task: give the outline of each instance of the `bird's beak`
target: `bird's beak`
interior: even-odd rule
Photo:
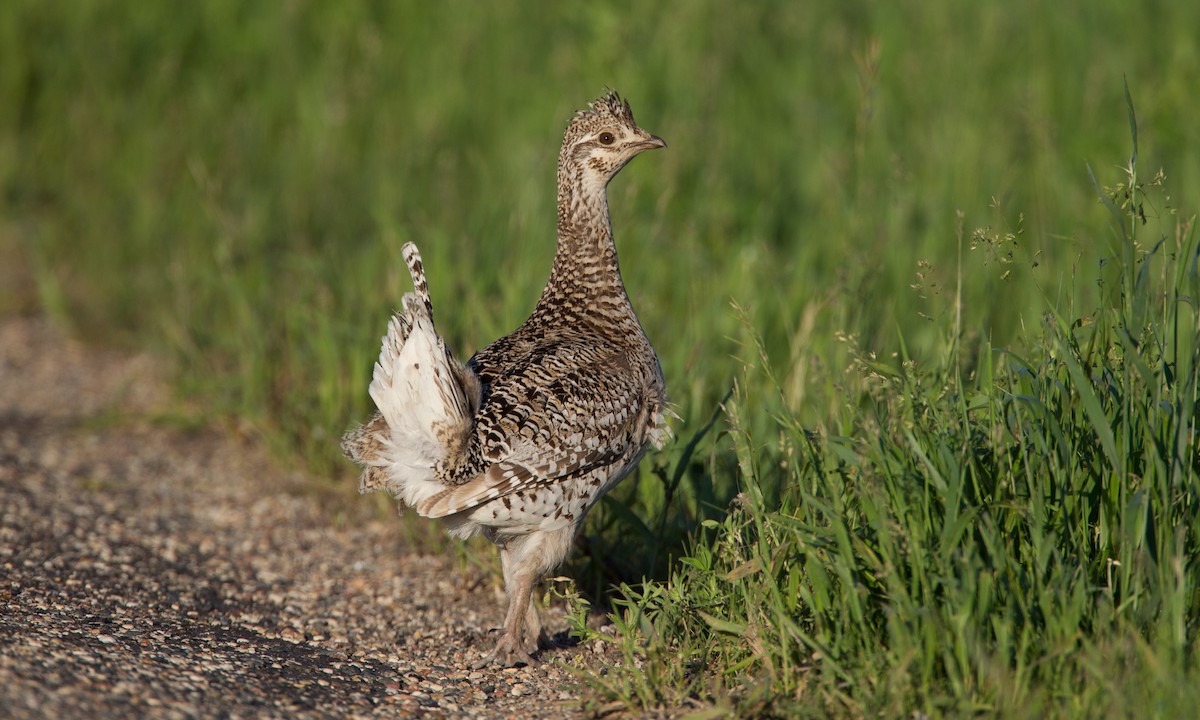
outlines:
[[[653,149],[666,148],[667,144],[663,139],[655,135],[651,135],[648,140],[647,140],[642,143],[645,149]]]

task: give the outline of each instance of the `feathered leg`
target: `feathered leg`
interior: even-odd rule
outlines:
[[[569,552],[577,528],[570,526],[559,530],[534,532],[524,535],[501,537],[489,534],[489,538],[500,545],[508,604],[502,635],[494,648],[474,667],[479,668],[493,663],[504,666],[511,666],[522,663],[533,664],[532,654],[543,644],[540,619],[531,598],[536,582],[549,571],[559,565]]]
[[[538,611],[532,596],[532,589],[541,576],[540,568],[533,568],[522,568],[530,579],[530,587],[524,603],[525,608],[524,617],[513,636],[520,639],[520,647],[530,656],[541,648],[541,623]],[[518,569],[514,567],[514,560],[507,548],[501,548],[501,558],[504,571],[505,586],[510,605],[519,604],[521,595],[523,578],[518,575]]]
[[[493,650],[472,666],[478,669],[494,663],[501,666],[510,667],[520,664],[538,664],[532,654],[538,650],[538,639],[540,635],[540,619],[532,602],[532,592],[539,576],[539,569],[533,562],[518,566],[513,553],[506,544],[501,546],[500,552],[508,602],[502,635]]]

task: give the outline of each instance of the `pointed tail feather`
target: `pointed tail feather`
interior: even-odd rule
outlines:
[[[369,464],[383,469],[384,485],[408,505],[413,506],[446,488],[439,478],[439,467],[443,471],[456,465],[465,445],[481,395],[478,377],[452,357],[434,326],[431,303],[419,253],[414,245],[408,242],[402,250],[412,276],[415,292],[403,296],[401,310],[390,319],[368,391],[387,425],[387,433],[373,433],[380,445]]]
[[[426,315],[433,324],[432,305],[428,289],[428,284],[424,273],[422,260],[415,243],[409,242],[402,247],[402,253],[412,279],[416,296],[424,305]]]

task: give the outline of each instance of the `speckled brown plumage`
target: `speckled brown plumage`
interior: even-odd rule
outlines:
[[[620,275],[607,204],[606,185],[629,160],[644,150],[665,147],[665,142],[638,127],[627,103],[611,91],[578,113],[566,129],[558,165],[558,243],[550,277],[531,316],[512,333],[480,350],[465,366],[455,361],[435,331],[423,268],[415,246],[405,246],[405,257],[415,286],[390,324],[370,390],[381,412],[342,441],[346,454],[364,467],[360,490],[389,489],[424,516],[444,519],[453,534],[464,537],[480,532],[500,546],[509,601],[503,636],[483,662],[528,663],[539,642],[540,626],[530,598],[534,582],[564,559],[580,523],[598,498],[633,469],[651,444],[659,448],[668,440],[664,383],[659,362],[633,310]]]

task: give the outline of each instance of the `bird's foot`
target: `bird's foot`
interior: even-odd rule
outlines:
[[[515,667],[519,665],[537,666],[542,663],[531,655],[537,648],[536,643],[530,651],[527,645],[516,641],[509,635],[505,634],[500,639],[495,647],[480,660],[472,665],[472,669],[482,669],[490,665],[501,667]]]

